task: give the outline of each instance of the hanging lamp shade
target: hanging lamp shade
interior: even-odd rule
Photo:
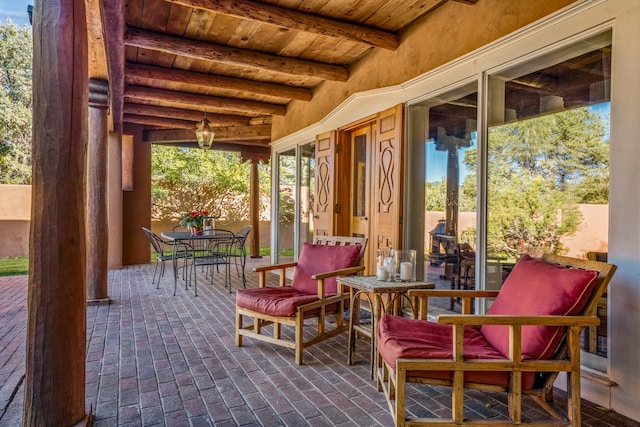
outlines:
[[[215,135],[215,134],[209,124],[210,122],[206,117],[206,113],[205,116],[198,126],[196,132],[197,141],[200,148],[210,148],[212,145]]]

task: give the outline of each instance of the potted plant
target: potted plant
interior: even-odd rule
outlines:
[[[204,219],[208,216],[208,211],[204,210],[194,211],[187,213],[181,218],[179,222],[181,226],[189,229],[193,233],[197,233],[202,231],[204,223]]]

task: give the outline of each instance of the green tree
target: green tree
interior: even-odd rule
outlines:
[[[167,147],[152,145],[152,215],[153,219],[172,218],[177,220],[185,213],[195,210],[205,210],[225,221],[245,220],[249,218],[249,182],[250,166],[248,162],[243,163],[238,153],[225,152],[214,150],[190,149],[178,147]],[[264,212],[269,203],[270,185],[269,164],[259,164],[260,180],[260,212]]]
[[[573,234],[581,222],[578,203],[608,203],[609,144],[605,137],[605,127],[602,118],[585,107],[492,128],[489,132],[488,157],[488,252],[493,255],[514,256],[527,249],[537,248],[558,253],[562,252],[561,237]],[[477,151],[469,149],[464,160],[470,169],[475,170],[477,163]],[[463,189],[469,187],[463,183]]]
[[[9,20],[5,23],[0,23],[0,182],[11,184],[31,184],[32,114],[32,33],[30,27],[19,28]]]
[[[446,181],[444,177],[438,183],[437,181],[431,182],[425,182],[425,211],[445,211],[446,193]]]

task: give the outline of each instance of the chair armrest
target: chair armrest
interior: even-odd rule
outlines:
[[[319,273],[311,276],[312,280],[323,280],[327,278],[340,276],[351,275],[364,270],[366,268],[363,266],[357,266],[355,267],[350,267],[342,269],[330,271],[330,272]]]
[[[266,272],[276,270],[281,270],[280,277],[279,286],[284,287],[286,283],[286,269],[298,266],[297,265],[297,262],[289,262],[291,263],[286,263],[263,266],[253,268],[253,271],[259,273],[259,282],[258,287],[262,288],[266,286]]]
[[[297,262],[289,262],[291,263],[286,263],[263,266],[255,267],[253,269],[254,272],[263,272],[275,270],[280,269],[285,269],[295,267],[297,266]]]
[[[579,347],[579,335],[582,327],[599,325],[600,319],[594,316],[537,315],[531,316],[504,315],[438,315],[436,323],[449,324],[454,328],[453,343],[454,359],[460,358],[464,353],[463,346],[464,326],[470,326],[475,327],[483,325],[503,325],[509,327],[509,359],[516,361],[521,360],[522,326],[540,326],[563,327],[569,328],[567,336],[569,348],[575,353]]]
[[[363,266],[357,266],[355,267],[350,267],[342,269],[321,273],[316,274],[311,276],[312,280],[317,280],[318,284],[318,298],[324,301],[325,295],[324,280],[331,277],[350,275],[357,273],[364,270],[366,268]],[[337,294],[342,294],[344,293],[342,284],[338,282],[337,287]]]
[[[438,323],[456,325],[470,326],[493,325],[501,325],[522,326],[526,325],[535,326],[557,326],[561,327],[572,326],[598,326],[600,323],[600,318],[593,316],[579,316],[545,315],[523,316],[513,315],[438,315],[436,318]]]

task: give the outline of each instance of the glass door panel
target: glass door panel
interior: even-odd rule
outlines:
[[[489,93],[487,161],[487,240],[486,285],[487,289],[499,289],[519,256],[524,253],[539,256],[546,252],[586,258],[589,253],[606,253],[608,246],[609,141],[611,44],[609,33],[563,49],[489,77]],[[602,300],[604,327],[592,331],[583,338],[583,349],[606,358],[606,300]]]
[[[477,84],[474,83],[411,106],[411,144],[423,144],[424,160],[425,164],[424,175],[424,275],[425,281],[436,283],[436,287],[442,289],[474,287],[476,235],[477,175]],[[441,304],[447,309],[460,309],[453,301],[430,301],[430,303]]]
[[[315,142],[300,146],[300,182],[299,229],[299,248],[301,248],[303,243],[313,241],[314,229],[312,209],[314,205],[315,179]]]
[[[296,202],[296,153],[295,148],[278,154],[278,200],[277,231],[277,250],[275,262],[280,263],[294,261],[294,250],[295,235],[294,231]]]

